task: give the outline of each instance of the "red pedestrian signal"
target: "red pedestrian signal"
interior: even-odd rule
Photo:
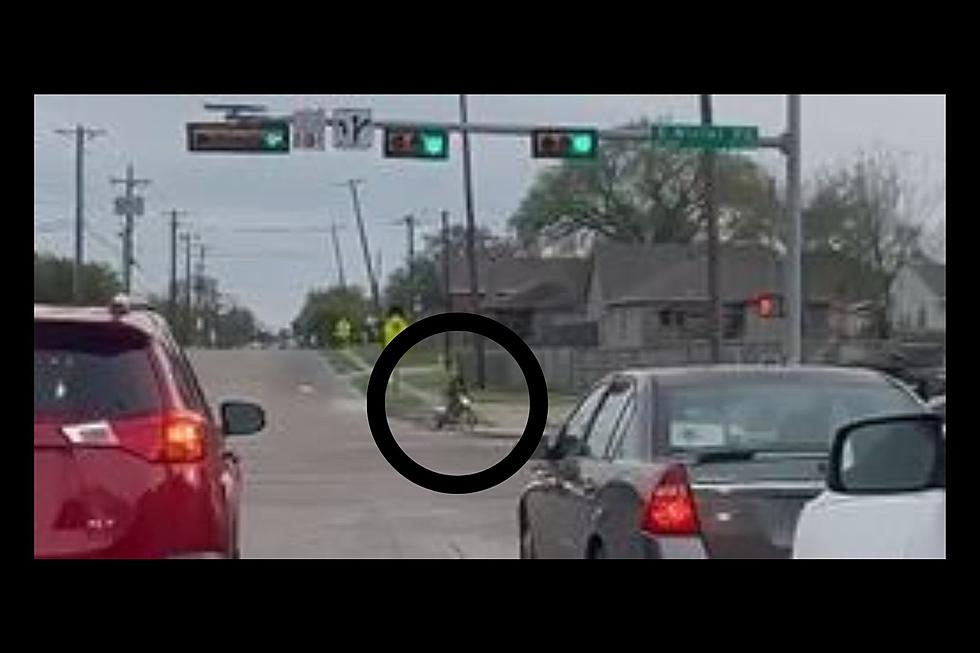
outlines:
[[[754,297],[754,302],[758,316],[764,319],[769,319],[777,317],[783,317],[783,300],[782,296],[774,293],[764,293]]]
[[[775,308],[774,305],[774,300],[772,296],[765,295],[759,298],[758,303],[758,312],[760,317],[765,318],[769,318],[773,317]]]

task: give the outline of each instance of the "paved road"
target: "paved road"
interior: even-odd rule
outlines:
[[[190,357],[208,394],[216,405],[223,397],[257,399],[267,410],[268,426],[262,434],[240,439],[233,446],[242,455],[246,480],[242,519],[242,551],[244,557],[274,558],[515,558],[517,554],[516,501],[527,468],[496,488],[468,496],[443,495],[420,488],[396,473],[377,450],[367,425],[364,401],[315,351],[190,351]],[[440,472],[460,474],[485,468],[507,454],[514,441],[425,432],[401,423],[391,425],[401,447],[418,462]]]

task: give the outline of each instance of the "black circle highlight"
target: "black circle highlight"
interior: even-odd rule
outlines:
[[[485,316],[468,313],[442,313],[425,318],[408,326],[385,347],[378,358],[369,380],[366,398],[369,427],[377,446],[390,465],[405,478],[426,489],[447,494],[468,494],[492,488],[510,478],[530,459],[540,442],[547,422],[548,406],[547,385],[540,365],[528,345],[515,333],[503,324]],[[397,363],[415,345],[426,338],[448,331],[462,331],[481,335],[497,343],[515,359],[525,377],[529,399],[529,411],[525,430],[515,446],[502,460],[482,471],[465,475],[453,475],[438,473],[419,464],[401,449],[391,432],[386,413],[385,396],[389,379]]]

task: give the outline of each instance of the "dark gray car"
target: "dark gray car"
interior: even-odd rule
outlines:
[[[790,558],[796,520],[804,503],[823,491],[827,457],[834,433],[843,424],[870,416],[925,411],[925,406],[907,388],[879,372],[852,368],[719,366],[699,368],[660,368],[622,371],[602,379],[583,398],[558,433],[546,436],[539,459],[533,462],[533,477],[520,498],[519,511],[521,558]]]

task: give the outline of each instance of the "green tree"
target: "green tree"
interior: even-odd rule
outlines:
[[[443,254],[445,248],[441,232],[424,237],[422,250],[416,257],[413,273],[411,277],[406,267],[397,268],[388,278],[384,294],[386,303],[401,305],[405,310],[414,311],[409,298],[414,297],[419,304],[419,310],[423,313],[444,308]],[[517,252],[518,247],[515,242],[484,227],[477,226],[474,240],[477,256],[496,258]],[[451,261],[466,261],[466,229],[464,225],[456,224],[449,227],[448,246]]]
[[[403,306],[406,311],[412,312],[415,308],[411,300],[413,297],[418,304],[421,312],[425,313],[444,306],[443,290],[440,282],[441,276],[436,259],[426,256],[416,257],[411,276],[405,267],[397,269],[389,276],[385,290],[385,301],[389,306],[395,304]]]
[[[217,313],[215,326],[217,339],[217,347],[222,348],[234,348],[241,347],[255,340],[258,331],[256,319],[250,310],[244,307],[236,306],[231,306],[227,310]]]
[[[299,315],[293,320],[292,326],[294,335],[299,338],[309,340],[315,338],[321,345],[333,341],[335,323],[342,317],[346,318],[351,324],[355,339],[364,332],[365,321],[369,311],[369,304],[361,288],[348,286],[344,287],[335,286],[324,290],[309,290]]]
[[[601,144],[596,161],[565,161],[540,173],[510,221],[523,241],[542,238],[547,242],[584,229],[612,240],[627,242],[689,242],[702,231],[702,197],[699,176],[699,154],[694,151],[660,147],[633,141],[612,141]],[[719,153],[716,159],[716,192],[722,233],[730,240],[764,242],[771,240],[779,209],[771,176],[751,159],[738,154]],[[648,129],[651,124],[644,120],[626,126],[630,128]]]
[[[73,260],[54,255],[34,252],[34,303],[69,304],[73,303],[72,297],[73,275]],[[117,294],[122,291],[122,286],[117,274],[105,263],[84,263],[81,269],[81,304],[100,305],[106,304]]]
[[[477,252],[481,252],[493,258],[511,253],[517,249],[516,243],[501,235],[493,233],[490,229],[477,225],[475,229],[474,245]],[[451,259],[461,259],[466,257],[466,227],[461,224],[454,224],[449,226],[449,250]],[[442,234],[438,232],[424,237],[421,257],[435,261],[441,260],[444,248]]]

